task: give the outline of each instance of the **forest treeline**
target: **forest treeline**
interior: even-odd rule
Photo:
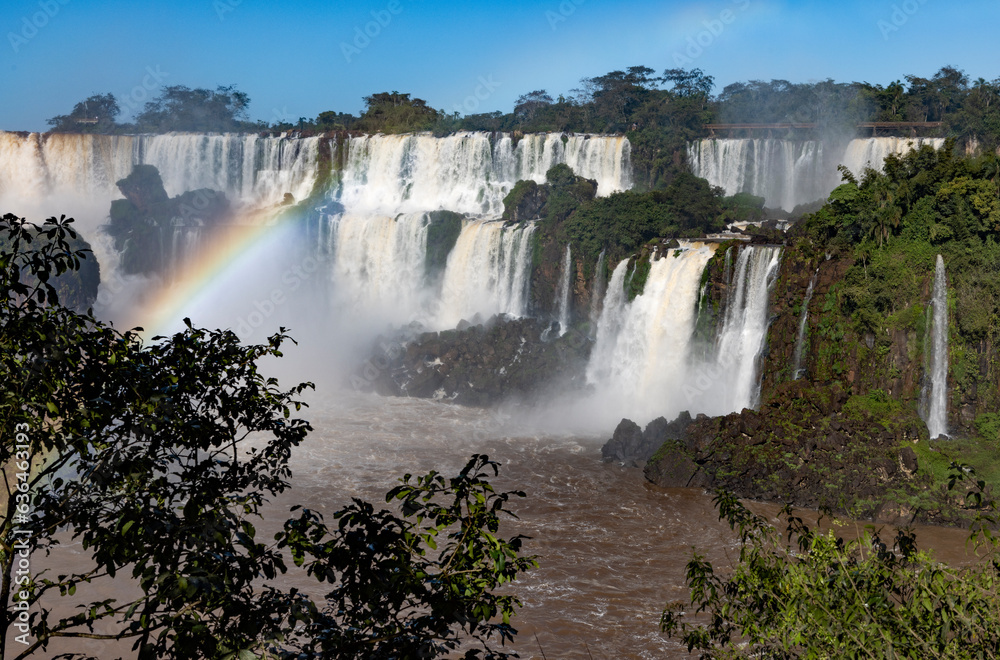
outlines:
[[[826,80],[801,84],[783,80],[735,82],[714,93],[715,79],[700,69],[668,69],[660,73],[647,66],[635,66],[580,80],[580,87],[555,96],[543,88],[519,95],[511,111],[462,115],[432,108],[425,100],[398,91],[380,92],[363,98],[364,109],[360,114],[331,110],[293,121],[279,119],[272,122],[249,120],[250,96],[231,85],[210,90],[177,85],[164,87],[156,97],[146,102],[130,122],[119,122],[123,105],[113,94],[96,94],[76,104],[70,113],[48,119],[52,132],[153,133],[176,131],[209,132],[258,132],[297,131],[307,134],[336,131],[383,132],[431,131],[440,136],[457,131],[624,133],[630,138],[638,188],[652,189],[665,187],[678,169],[678,156],[687,141],[706,136],[706,122],[815,123],[821,135],[854,134],[858,123],[875,121],[943,122],[943,134],[990,150],[1000,146],[1000,78],[972,80],[964,71],[947,65],[928,78],[908,75],[887,85]]]

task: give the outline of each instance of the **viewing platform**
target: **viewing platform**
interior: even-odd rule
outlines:
[[[880,130],[885,133],[894,134],[900,131],[908,130],[910,137],[917,137],[917,129],[939,129],[943,126],[943,122],[871,122],[861,123],[856,126],[860,129],[871,129],[871,137],[877,137]]]
[[[704,128],[709,131],[709,138],[718,137],[717,132],[724,133],[726,137],[734,138],[741,137],[749,138],[760,137],[772,138],[777,137],[798,137],[796,133],[804,131],[810,131],[817,128],[817,123],[780,122],[782,123],[717,123],[705,124]],[[870,137],[876,137],[881,134],[886,136],[905,135],[917,137],[917,129],[938,131],[942,128],[943,122],[864,122],[856,125],[858,132],[871,130]]]

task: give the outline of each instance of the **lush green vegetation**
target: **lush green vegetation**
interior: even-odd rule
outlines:
[[[845,171],[845,182],[832,192],[829,203],[792,230],[792,235],[808,239],[798,245],[807,252],[838,254],[852,262],[823,310],[819,342],[844,341],[844,331],[849,329],[855,341],[868,336],[871,346],[855,346],[856,350],[877,359],[888,355],[893,331],[912,333],[920,342],[912,347],[911,359],[920,359],[926,322],[925,305],[938,254],[942,255],[947,268],[951,325],[949,335],[950,375],[955,388],[950,397],[952,410],[972,403],[978,415],[992,413],[999,403],[993,361],[988,357],[1000,341],[1000,242],[997,238],[1000,227],[1000,158],[991,152],[977,157],[957,157],[951,143],[939,151],[926,147],[903,156],[887,158],[882,172],[867,170],[859,180]],[[985,416],[980,430],[989,434],[996,429]]]
[[[464,641],[476,642],[463,658],[507,658],[496,642],[508,642],[516,632],[509,623],[519,601],[492,592],[535,565],[532,558],[520,556],[522,537],[500,537],[500,523],[517,491],[498,492],[488,483],[500,466],[477,454],[456,477],[406,475],[386,497],[396,511],[379,510],[360,499],[333,513],[330,526],[315,512],[299,509],[273,541],[259,539],[255,528],[265,504],[290,486],[289,456],[312,429],[298,414],[310,382],[283,389],[258,369],[262,360],[279,357],[288,338],[283,329],[260,345],[244,346],[233,331],[210,331],[192,327],[145,345],[134,332],[121,332],[92,317],[61,306],[55,280],[77,269],[85,254],[73,246],[72,220],[52,218],[39,227],[8,213],[0,224],[0,379],[0,413],[4,431],[0,454],[4,485],[0,493],[0,658],[51,657],[50,643],[58,638],[124,640],[141,660],[202,657],[223,660],[270,658],[452,658]],[[65,543],[79,544],[80,554],[72,569],[32,574],[24,557],[41,557]],[[318,599],[278,582],[289,558],[330,590]],[[112,599],[101,584],[120,575],[134,586]],[[70,598],[73,603],[53,609],[52,598]],[[78,651],[73,658],[96,660]]]
[[[117,119],[121,112],[120,104],[113,94],[94,95],[76,104],[70,114],[56,116],[47,120],[52,132],[119,134],[138,133],[162,133],[174,131],[201,132],[243,132],[267,130],[267,123],[249,121],[248,114],[250,100],[247,94],[238,90],[235,85],[219,86],[213,90],[202,88],[192,89],[183,85],[164,86],[157,97],[145,103],[131,123],[118,123]]]
[[[662,615],[661,628],[704,658],[985,658],[1000,655],[1000,599],[997,592],[1000,563],[996,553],[1000,541],[991,535],[997,521],[995,502],[984,496],[984,482],[967,485],[968,474],[954,465],[951,485],[961,484],[964,504],[978,515],[971,539],[984,553],[978,563],[964,568],[947,567],[917,548],[914,534],[902,529],[887,543],[876,530],[867,530],[853,541],[811,529],[786,508],[787,540],[763,518],[748,511],[734,496],[720,492],[716,499],[721,515],[739,535],[740,553],[731,572],[721,576],[704,557],[696,554],[686,569],[691,602],[670,603]]]

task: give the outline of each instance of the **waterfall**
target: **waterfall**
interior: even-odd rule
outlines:
[[[776,279],[782,251],[780,247],[767,247],[747,246],[740,251],[734,270],[733,281],[730,286],[725,317],[717,340],[716,363],[720,374],[724,374],[718,396],[713,398],[716,414],[756,407],[759,400],[759,357],[765,342],[769,322],[768,309],[770,292]]]
[[[597,338],[587,369],[587,381],[594,385],[602,399],[611,401],[627,415],[640,417],[671,416],[691,407],[685,396],[685,385],[693,373],[688,358],[693,337],[694,321],[701,276],[715,249],[715,245],[692,244],[677,250],[670,250],[662,257],[652,262],[643,292],[629,303],[626,299],[624,285],[627,260],[617,265],[610,281],[597,331]]]
[[[917,149],[925,145],[938,149],[944,146],[945,138],[911,138],[883,137],[879,138],[858,139],[853,140],[848,144],[841,162],[854,174],[859,177],[863,174],[864,170],[869,167],[880,170],[886,157],[891,154],[902,155],[913,149]]]
[[[469,219],[465,224],[459,237],[447,260],[442,286],[440,307],[437,313],[437,324],[442,327],[453,327],[462,319],[468,319],[477,314],[485,318],[498,313],[520,316],[527,314],[528,291],[531,257],[531,237],[534,227],[530,225],[519,227],[505,227],[503,223]]]
[[[938,150],[945,143],[943,138],[889,138],[853,139],[844,147],[813,140],[756,139],[705,139],[688,143],[687,158],[693,173],[724,189],[727,195],[745,192],[764,197],[766,206],[791,211],[798,205],[823,199],[842,181],[836,165],[843,164],[858,176],[868,166],[879,169],[888,153],[901,154],[927,144]]]
[[[589,318],[591,338],[596,338],[597,328],[600,316],[601,308],[601,303],[605,294],[606,287],[605,268],[605,259],[606,251],[602,250],[598,258],[592,287]]]
[[[811,278],[807,288],[802,307],[797,338],[793,356],[792,380],[797,380],[801,378],[803,352],[808,318],[808,309],[813,293],[814,287],[818,274],[818,268]]]
[[[931,438],[947,435],[948,422],[947,417],[948,342],[947,282],[944,262],[942,256],[938,255],[936,264],[931,306],[933,310],[925,340],[930,346],[929,354],[924,352],[928,358],[925,362],[925,369],[929,376],[929,384],[925,406],[925,419]]]
[[[79,227],[90,241],[107,218],[110,201],[122,197],[115,184],[140,163],[156,166],[171,197],[199,187],[222,190],[238,209],[251,210],[274,207],[290,192],[298,202],[313,194],[325,157],[332,155],[334,175],[318,212],[303,220],[303,236],[315,243],[315,255],[324,260],[335,304],[352,313],[362,310],[377,320],[400,324],[415,320],[437,327],[449,327],[462,318],[500,313],[522,316],[527,313],[533,226],[507,227],[492,221],[502,214],[504,198],[520,178],[543,182],[548,168],[564,162],[580,175],[597,180],[599,196],[631,187],[630,145],[625,137],[553,133],[524,135],[465,132],[439,138],[428,134],[351,136],[340,142],[332,138],[264,137],[256,135],[175,134],[123,136],[0,133],[0,206],[34,219],[69,212],[80,220]],[[467,216],[440,278],[428,283],[425,276],[429,213],[441,209]],[[160,241],[169,279],[180,270],[202,232],[199,228],[165,227]],[[253,214],[239,214],[240,222],[260,222]]]
[[[556,306],[557,314],[557,319],[559,323],[559,337],[563,336],[569,328],[570,320],[570,291],[572,263],[570,245],[567,244],[559,281],[557,288],[557,293],[558,297]]]
[[[429,134],[369,135],[351,138],[348,143],[343,181],[335,195],[344,206],[355,211],[389,212],[445,209],[474,216],[499,218],[503,210],[503,199],[519,179],[544,183],[547,170],[558,163],[567,163],[578,175],[598,180],[598,195],[607,195],[631,187],[630,144],[623,137],[563,135],[559,133],[526,135],[513,146],[513,138],[504,134],[492,142],[490,134],[463,132],[444,137],[435,137]]]
[[[427,237],[427,219],[424,213],[402,214],[397,217],[346,213],[334,219],[334,242],[333,279],[337,287],[339,302],[351,309],[373,313],[398,323],[405,323],[421,313],[425,304],[423,284],[425,268],[424,259]]]
[[[287,191],[299,202],[310,194],[316,178],[321,138],[281,138],[236,134],[209,135],[199,134],[167,134],[137,136],[135,162],[155,166],[159,171],[168,194],[175,196],[189,190],[208,188],[223,191],[229,198],[242,204],[260,207],[279,203]]]

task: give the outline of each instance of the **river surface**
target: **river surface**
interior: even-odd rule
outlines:
[[[270,506],[265,522],[257,526],[260,538],[269,538],[280,526],[290,505],[297,503],[325,513],[326,519],[356,496],[382,506],[385,494],[405,473],[422,474],[434,469],[447,475],[458,473],[473,453],[485,453],[502,464],[500,475],[490,481],[499,489],[520,489],[527,494],[510,505],[520,519],[505,522],[501,534],[531,536],[523,551],[537,556],[539,565],[510,588],[524,603],[512,624],[519,630],[514,647],[524,658],[634,659],[690,658],[681,646],[658,631],[658,620],[665,602],[686,599],[684,568],[695,547],[719,567],[738,554],[734,534],[717,517],[710,493],[694,489],[662,489],[644,481],[641,471],[602,463],[599,450],[607,434],[583,437],[578,433],[560,433],[549,426],[544,433],[531,432],[538,420],[525,413],[473,409],[427,400],[392,398],[323,389],[308,396],[310,407],[300,412],[316,429],[292,455],[293,488]],[[941,560],[965,562],[963,531],[938,528],[919,529],[920,541],[938,549]],[[70,646],[54,645],[52,649],[86,651],[103,658],[130,657],[128,645],[79,639]],[[72,567],[83,559],[79,545],[70,543],[49,558],[33,557],[33,566]],[[121,580],[100,587],[102,597],[128,595],[135,587]],[[322,589],[301,575],[290,575],[285,582],[321,595]],[[777,505],[752,504],[754,510],[773,517]]]
[[[519,519],[509,521],[501,531],[530,536],[524,552],[537,555],[539,564],[512,588],[525,604],[512,622],[519,632],[514,648],[525,658],[547,658],[689,658],[681,646],[658,631],[658,620],[665,602],[685,599],[684,570],[694,547],[719,566],[738,554],[734,533],[718,519],[710,493],[694,489],[663,489],[647,483],[639,470],[602,463],[599,449],[609,435],[582,437],[577,433],[531,432],[531,415],[466,408],[427,400],[389,398],[341,392],[334,396],[315,396],[305,415],[317,429],[293,456],[294,487],[287,499],[330,513],[357,496],[381,505],[385,494],[404,473],[421,474],[434,469],[447,475],[457,473],[473,453],[485,453],[503,464],[498,478],[491,481],[499,488],[523,490],[527,496],[511,504]],[[918,530],[921,542],[938,548],[941,560],[962,562],[965,558],[963,531],[929,527]],[[774,517],[778,506],[754,504],[756,512]]]

